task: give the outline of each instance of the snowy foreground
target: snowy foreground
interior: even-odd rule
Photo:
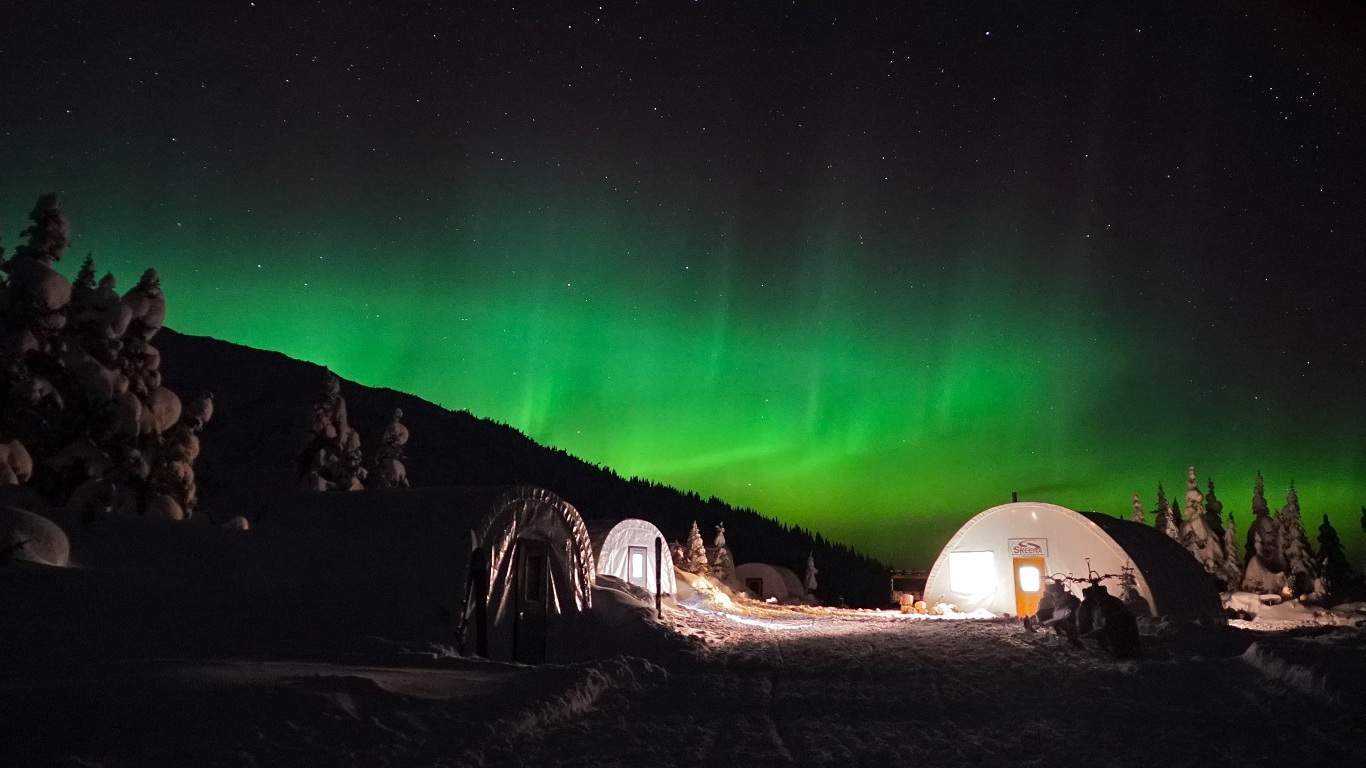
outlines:
[[[0,759],[2,765],[584,765],[790,765],[1060,766],[1361,765],[1366,750],[1366,632],[1352,627],[1270,634],[1237,629],[1168,631],[1145,637],[1147,657],[1123,663],[1061,645],[1051,636],[1027,634],[1013,621],[910,618],[889,612],[747,606],[728,613],[701,602],[668,610],[669,624],[692,640],[693,651],[667,659],[618,658],[571,665],[529,667],[394,651],[372,660],[139,660],[37,669],[9,666],[0,683],[0,716],[6,724]]]

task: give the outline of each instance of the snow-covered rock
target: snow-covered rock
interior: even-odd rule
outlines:
[[[6,468],[10,477],[14,478],[14,484],[26,483],[31,478],[33,470],[33,460],[23,443],[15,439],[7,442],[0,442],[0,464]]]
[[[161,433],[167,431],[179,421],[182,408],[180,399],[175,393],[164,387],[159,387],[149,396],[149,406],[152,414],[155,431]]]
[[[175,521],[185,520],[185,513],[176,500],[170,496],[165,494],[156,495],[148,502],[145,514],[148,518]]]
[[[70,544],[64,531],[55,523],[44,517],[25,510],[4,506],[0,511],[0,561],[7,559],[22,560],[56,566],[67,566],[70,554]]]

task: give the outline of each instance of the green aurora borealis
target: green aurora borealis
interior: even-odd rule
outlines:
[[[90,210],[79,191],[65,194],[78,236],[66,270],[88,249],[127,285],[147,263],[162,271],[174,326],[322,363],[359,382],[404,390],[516,426],[537,440],[618,470],[727,499],[843,539],[895,564],[924,566],[961,519],[1018,491],[1025,497],[1122,514],[1135,490],[1150,508],[1158,480],[1178,496],[1186,463],[1216,480],[1221,498],[1245,525],[1252,474],[1260,468],[1277,503],[1293,477],[1312,523],[1328,511],[1348,541],[1360,543],[1355,511],[1362,497],[1361,410],[1349,400],[1337,412],[1300,408],[1294,391],[1231,377],[1219,391],[1147,373],[1200,363],[1199,352],[1132,321],[1133,303],[1087,290],[1088,273],[1077,257],[1061,259],[1049,273],[1014,271],[1009,232],[916,268],[878,272],[886,257],[868,251],[918,246],[879,242],[846,226],[793,235],[796,267],[761,279],[735,253],[745,247],[736,230],[688,223],[666,227],[626,206],[569,197],[524,209],[505,203],[450,204],[449,224],[393,237],[370,233],[361,212],[327,211],[290,220],[298,230],[259,242],[256,227],[279,232],[286,222],[212,202],[157,214],[159,227],[129,227],[144,215],[118,206]]]
[[[61,268],[71,275],[87,251],[127,289],[148,264],[162,272],[172,327],[316,361],[364,384],[392,387],[518,427],[536,440],[616,470],[726,499],[847,542],[895,565],[924,567],[963,519],[1011,495],[1124,514],[1135,491],[1151,510],[1158,481],[1176,498],[1193,463],[1246,531],[1254,472],[1262,470],[1275,508],[1294,479],[1311,537],[1327,512],[1360,563],[1366,484],[1366,316],[1362,211],[1366,94],[1350,24],[1331,33],[1309,13],[1225,16],[1216,10],[959,6],[846,14],[837,9],[683,4],[673,7],[556,4],[535,12],[498,4],[455,4],[391,11],[358,4],[30,4],[0,49],[0,232],[10,248],[37,193],[59,192],[76,239]]]

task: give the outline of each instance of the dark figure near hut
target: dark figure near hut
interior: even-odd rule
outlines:
[[[1098,581],[1093,581],[1083,591],[1083,598],[1077,610],[1077,632],[1080,638],[1094,638],[1099,646],[1118,658],[1135,658],[1140,652],[1137,624],[1133,614],[1120,599],[1114,596]]]

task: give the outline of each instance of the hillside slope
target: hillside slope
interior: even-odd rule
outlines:
[[[634,478],[626,480],[607,468],[590,464],[557,449],[541,446],[514,428],[460,411],[451,411],[409,394],[343,382],[352,424],[359,429],[368,451],[394,408],[402,408],[412,435],[406,463],[413,485],[500,485],[528,483],[548,488],[574,504],[586,518],[640,517],[654,522],[668,538],[682,540],[695,519],[708,539],[715,523],[724,523],[737,562],[760,561],[783,564],[801,574],[809,550],[820,569],[818,593],[830,602],[842,597],[852,605],[882,605],[888,594],[885,566],[845,546],[726,503]],[[324,377],[323,367],[284,356],[210,338],[182,334],[166,329],[155,340],[163,355],[166,384],[187,399],[207,390],[215,394],[216,415],[206,429],[196,472],[203,513],[217,521],[239,514],[255,519],[268,506],[264,501],[294,489],[294,460],[305,439],[305,418]]]

